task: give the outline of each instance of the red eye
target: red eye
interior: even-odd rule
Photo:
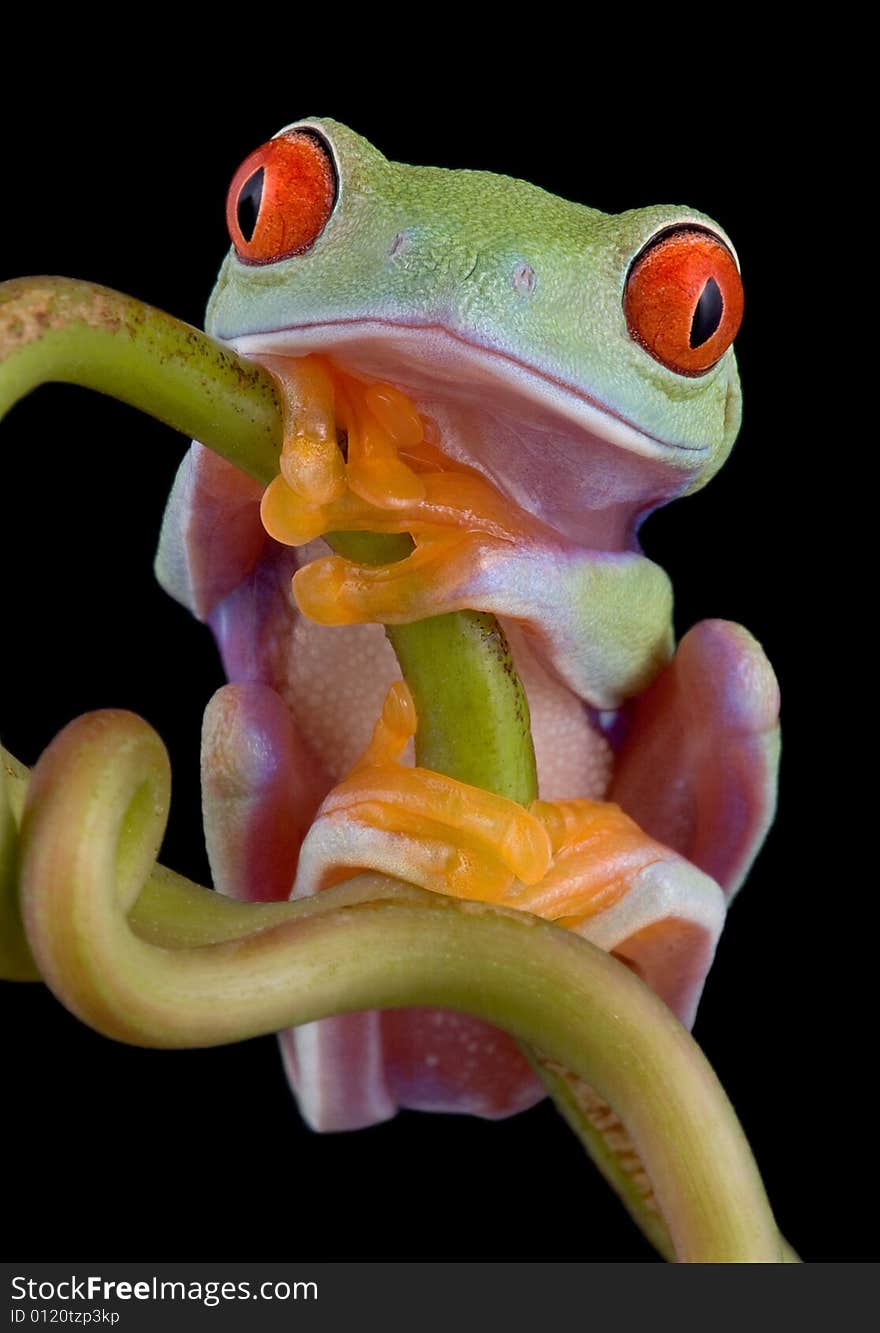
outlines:
[[[294,131],[272,140],[258,148],[240,166],[228,191],[226,213],[229,233],[239,259],[248,264],[267,264],[308,250],[320,236],[332,212],[336,195],[336,176],[331,156],[316,135],[306,131]]]
[[[649,243],[636,259],[628,276],[624,298],[624,310],[630,334],[656,359],[681,375],[698,376],[712,367],[732,343],[742,320],[744,294],[736,262],[728,249],[716,236],[698,229],[683,228],[664,234]]]

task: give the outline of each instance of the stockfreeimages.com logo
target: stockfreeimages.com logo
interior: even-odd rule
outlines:
[[[285,1281],[267,1280],[254,1285],[249,1281],[179,1280],[161,1279],[154,1275],[150,1278],[133,1281],[105,1279],[97,1274],[80,1279],[74,1275],[56,1282],[49,1280],[40,1281],[20,1275],[12,1277],[12,1301],[50,1302],[179,1301],[195,1301],[210,1307],[225,1301],[257,1300],[274,1301],[319,1299],[316,1281]]]

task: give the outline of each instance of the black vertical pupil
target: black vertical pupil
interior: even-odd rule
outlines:
[[[251,242],[259,215],[263,190],[264,170],[261,166],[250,177],[240,191],[237,203],[237,217],[238,225],[242,235],[246,242]]]
[[[693,314],[689,341],[690,349],[696,349],[709,340],[719,327],[723,313],[723,298],[715,278],[709,277],[704,286]]]

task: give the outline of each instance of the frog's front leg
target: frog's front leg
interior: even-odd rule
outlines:
[[[300,612],[319,624],[335,626],[363,623],[404,624],[452,611],[476,609],[518,621],[537,643],[541,655],[574,692],[598,708],[611,708],[648,686],[672,653],[671,588],[666,573],[635,550],[598,550],[576,545],[508,497],[482,472],[443,453],[435,442],[435,426],[393,385],[360,381],[319,355],[285,361],[268,356],[262,360],[278,377],[285,408],[285,433],[280,472],[264,493],[260,512],[266,531],[283,545],[302,546],[325,534],[357,530],[408,535],[414,544],[410,555],[393,563],[370,566],[336,554],[312,561],[296,573],[292,587]]]
[[[670,583],[661,568],[636,553],[604,553],[564,548],[554,540],[524,539],[514,544],[472,533],[456,536],[438,532],[420,541],[412,555],[394,564],[379,566],[359,565],[335,555],[306,566],[297,574],[293,589],[301,610],[318,623],[338,624],[368,621],[395,625],[463,609],[485,611],[521,623],[541,655],[573,691],[599,709],[613,708],[648,685],[668,659],[672,648]]]
[[[411,554],[393,564],[363,565],[337,555],[317,559],[299,570],[292,583],[299,609],[313,621],[330,626],[364,623],[402,624],[461,609],[484,611],[519,621],[557,673],[574,692],[598,708],[610,708],[646,687],[669,658],[672,647],[670,580],[660,568],[637,552],[605,552],[575,547],[501,495],[489,481],[471,469],[447,463],[437,470],[438,454],[413,450],[409,457],[426,471],[415,473],[423,493],[381,509],[351,490],[325,506],[312,506],[279,476],[263,496],[262,519],[269,534],[287,545],[302,545],[325,532],[355,530],[411,534],[415,545]]]

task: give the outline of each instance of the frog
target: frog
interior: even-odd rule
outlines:
[[[361,870],[376,870],[432,889],[548,916],[617,956],[691,1025],[731,899],[746,877],[774,817],[779,746],[779,686],[759,643],[739,624],[707,619],[674,641],[670,579],[640,548],[638,528],[653,509],[703,488],[725,463],[740,428],[741,394],[733,344],[744,309],[739,263],[731,240],[714,220],[689,206],[657,205],[608,214],[492,172],[395,164],[346,125],[317,116],[294,121],[244,159],[226,199],[231,246],[207,306],[206,332],[276,375],[286,420],[279,474],[267,489],[194,441],[179,470],[164,517],[155,569],[164,588],[212,628],[228,680],[205,708],[201,760],[205,834],[215,889],[244,899],[307,897]],[[400,1107],[502,1117],[532,1106],[544,1089],[514,1042],[482,1020],[440,1009],[343,1014],[279,1034],[285,1067],[305,1121],[316,1130],[357,1129],[392,1117]],[[465,610],[497,617],[528,699],[539,795],[529,809],[413,765],[418,720],[384,627]],[[378,566],[330,550],[327,533],[356,528],[409,536],[406,555]]]

